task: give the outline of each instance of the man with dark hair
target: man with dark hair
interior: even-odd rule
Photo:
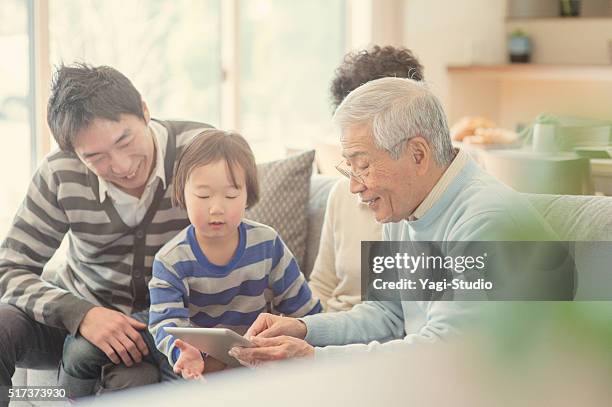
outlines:
[[[191,138],[210,125],[200,123],[159,121],[151,119],[147,106],[128,78],[113,68],[78,65],[60,66],[55,73],[48,105],[48,124],[60,148],[45,157],[34,175],[26,196],[0,249],[0,386],[10,386],[15,366],[39,368],[55,366],[61,361],[60,384],[66,385],[69,397],[91,394],[99,380],[103,365],[92,371],[82,371],[82,359],[93,357],[110,364],[132,367],[142,361],[159,362],[154,356],[155,346],[146,328],[146,313],[136,319],[129,316],[149,308],[148,284],[154,255],[162,245],[189,224],[184,210],[171,206],[171,199],[175,159]],[[65,235],[68,239],[68,251],[61,267],[42,270],[60,245]]]

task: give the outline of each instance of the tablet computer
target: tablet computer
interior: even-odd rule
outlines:
[[[239,366],[240,364],[237,359],[231,357],[228,353],[231,348],[236,346],[247,347],[255,346],[250,341],[231,330],[226,328],[207,328],[185,327],[165,327],[165,331],[169,334],[188,343],[229,366]]]

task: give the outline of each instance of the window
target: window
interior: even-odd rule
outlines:
[[[163,119],[186,119],[219,125],[220,74],[220,43],[219,26],[220,0],[178,0],[174,1],[158,0],[51,0],[49,4],[49,27],[50,57],[52,65],[82,61],[95,65],[110,65],[125,74],[132,81],[147,103],[153,117]]]
[[[330,133],[332,112],[329,101],[329,86],[335,70],[344,55],[344,0],[320,0],[298,1],[274,0],[242,0],[240,4],[239,24],[240,34],[240,70],[239,97],[240,128],[252,144],[260,160],[264,154],[271,158],[284,155],[286,147],[311,147],[313,139],[325,137]]]
[[[287,145],[302,147],[309,146],[309,139],[329,134],[331,111],[328,101],[329,81],[344,52],[344,0],[287,1],[283,0],[232,0],[239,11],[229,17],[239,41],[233,42],[221,37],[221,21],[228,22],[220,0],[191,1],[137,0],[128,2],[117,0],[51,0],[49,4],[50,58],[53,65],[81,60],[95,65],[104,64],[113,66],[128,76],[143,95],[154,117],[166,119],[177,118],[196,120],[241,131],[252,144],[259,161],[283,156]],[[223,80],[237,80],[238,98],[229,108],[239,112],[232,122],[221,123],[221,101]],[[220,56],[223,47],[238,47],[230,52],[237,54],[238,67],[225,67],[240,73],[238,78],[223,78]]]
[[[30,92],[30,78],[28,10],[28,5],[25,0],[3,0],[0,4],[0,51],[3,56],[0,61],[0,183],[2,190],[0,197],[0,236],[4,236],[16,210],[23,198],[31,178],[32,152],[30,116],[32,109],[32,98]]]
[[[349,0],[173,0],[1,0],[0,5],[0,51],[4,57],[0,62],[0,174],[3,192],[0,196],[0,237],[4,233],[25,193],[38,158],[46,154],[49,147],[44,131],[47,127],[44,115],[51,68],[61,63],[71,64],[76,61],[114,66],[131,79],[147,103],[153,117],[164,119],[184,119],[207,122],[217,127],[240,130],[250,142],[259,162],[284,156],[288,147],[306,148],[313,146],[313,140],[328,136],[331,130],[331,110],[328,96],[330,80],[345,51],[345,22]]]

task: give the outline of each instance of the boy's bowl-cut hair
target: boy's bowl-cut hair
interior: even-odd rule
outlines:
[[[238,166],[244,170],[247,198],[247,209],[258,203],[259,197],[259,186],[256,163],[253,153],[248,143],[240,134],[214,129],[207,129],[195,136],[182,153],[177,163],[172,198],[173,204],[185,208],[184,192],[186,183],[192,171],[198,167],[223,160],[227,163],[231,181],[236,185],[235,171]]]

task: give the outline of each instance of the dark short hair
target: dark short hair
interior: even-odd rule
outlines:
[[[389,46],[382,47],[375,45],[370,49],[349,53],[344,58],[343,62],[336,70],[330,87],[333,109],[337,108],[348,94],[358,87],[373,80],[385,77],[392,77],[409,78],[418,81],[423,81],[423,67],[411,51],[405,48]]]
[[[145,121],[141,95],[127,77],[112,67],[106,66],[93,67],[84,63],[77,63],[67,66],[62,64],[56,68],[52,81],[51,92],[47,108],[47,121],[55,140],[61,149],[67,151],[74,151],[73,143],[78,132],[86,128],[97,118],[119,121],[121,114],[131,114]]]
[[[226,161],[232,183],[237,186],[235,172],[238,167],[244,171],[247,197],[247,208],[255,205],[259,199],[259,185],[255,160],[253,153],[248,143],[240,134],[214,129],[207,129],[195,136],[182,153],[178,161],[176,169],[173,190],[173,204],[185,208],[184,192],[186,183],[192,171],[198,167],[222,160]]]

